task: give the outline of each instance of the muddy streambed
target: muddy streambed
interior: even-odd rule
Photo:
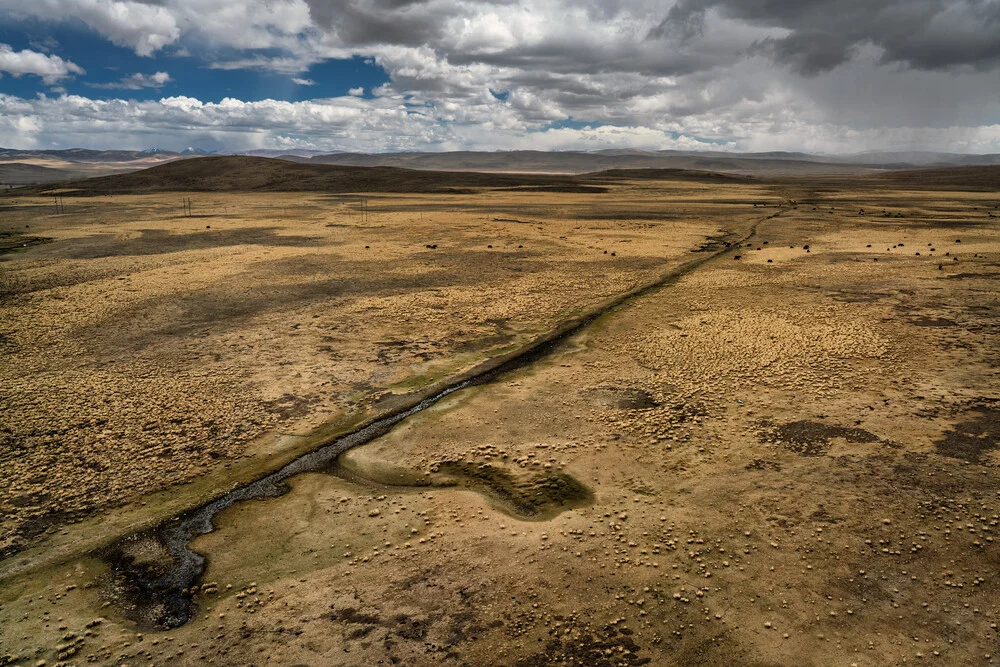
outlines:
[[[192,597],[206,566],[205,558],[190,548],[191,540],[214,531],[213,520],[218,514],[236,503],[279,496],[289,491],[287,480],[303,473],[327,472],[356,482],[406,488],[429,486],[470,488],[486,495],[498,509],[525,520],[551,518],[563,510],[589,503],[592,498],[590,491],[570,475],[557,471],[527,480],[517,480],[504,470],[491,466],[474,466],[461,462],[444,462],[438,479],[425,481],[391,470],[362,472],[340,463],[339,459],[345,452],[383,436],[409,417],[425,410],[451,394],[468,387],[489,383],[498,376],[531,364],[598,317],[598,313],[584,319],[568,330],[496,367],[458,382],[406,409],[381,418],[293,461],[284,467],[254,482],[234,489],[215,500],[149,530],[122,539],[97,554],[111,567],[110,597],[117,603],[123,615],[144,628],[170,629],[184,625],[196,610]]]
[[[634,299],[674,282],[682,276],[752,237],[759,223],[777,216],[780,212],[756,222],[745,237],[668,272],[654,282],[629,291],[592,312],[573,319],[509,357],[485,362],[477,370],[455,380],[424,400],[380,418],[305,455],[254,482],[236,488],[210,502],[148,530],[121,539],[96,554],[111,567],[106,591],[124,616],[144,628],[172,629],[185,624],[197,610],[193,596],[206,565],[205,558],[190,548],[191,540],[214,531],[213,520],[218,514],[236,503],[279,496],[289,491],[288,479],[307,472],[327,472],[358,478],[359,473],[339,464],[337,459],[347,451],[385,435],[409,417],[423,411],[454,392],[493,381],[497,377],[526,366],[549,354],[559,345],[601,317]],[[570,507],[577,507],[593,500],[589,490],[569,475],[557,470],[529,480],[518,480],[499,467],[466,464],[458,461],[444,463],[440,478],[427,484],[468,487],[485,494],[498,509],[523,519],[547,519]],[[387,476],[368,473],[368,482],[400,486]],[[411,479],[401,486],[420,486],[424,482]]]

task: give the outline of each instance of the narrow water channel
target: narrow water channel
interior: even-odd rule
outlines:
[[[153,529],[123,538],[97,554],[109,564],[116,592],[115,597],[123,614],[141,627],[167,629],[176,628],[187,622],[197,609],[191,595],[205,569],[206,559],[189,547],[193,538],[214,531],[213,520],[220,512],[237,503],[249,500],[279,496],[288,491],[287,480],[297,475],[332,468],[341,454],[384,435],[409,417],[425,410],[450,394],[468,387],[486,384],[501,376],[529,365],[553,352],[560,344],[581,331],[602,316],[643,295],[671,284],[687,273],[752,237],[760,223],[777,216],[780,212],[753,224],[747,236],[730,244],[719,242],[703,249],[700,257],[684,264],[652,283],[626,293],[596,311],[571,321],[547,335],[538,339],[517,355],[502,361],[483,363],[479,372],[455,381],[414,405],[380,418],[309,453],[258,480],[237,488],[202,506],[166,521]]]

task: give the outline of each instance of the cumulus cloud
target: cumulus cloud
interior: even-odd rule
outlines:
[[[666,3],[641,0],[86,0],[0,0],[0,11],[58,21],[73,18],[142,56],[186,52],[216,70],[260,70],[284,74],[303,87],[312,66],[332,58],[369,57],[389,74],[390,82],[373,88],[367,100],[360,85],[344,97],[290,106],[254,107],[231,100],[211,107],[191,98],[171,98],[133,111],[162,131],[174,118],[178,132],[193,126],[248,147],[255,142],[281,148],[279,141],[364,150],[533,146],[704,146],[831,151],[889,147],[995,149],[1000,65],[1000,0],[676,0]],[[35,109],[46,136],[64,126]],[[572,118],[590,124],[590,129],[558,128],[559,122]],[[113,126],[122,107],[97,106]],[[128,78],[110,85],[125,89],[151,87]],[[335,119],[330,125],[312,122],[319,116]],[[325,82],[312,70],[318,92]],[[264,107],[282,122],[267,118]]]
[[[294,77],[290,80],[297,85],[304,86],[313,86],[316,82],[311,79]]]
[[[93,83],[87,84],[94,88],[107,89],[140,90],[146,88],[160,88],[166,84],[173,81],[172,77],[166,72],[157,72],[151,75],[147,75],[140,73],[135,73],[116,82],[104,83]]]
[[[20,77],[26,74],[40,76],[45,84],[53,84],[72,75],[81,75],[86,73],[83,69],[72,62],[53,55],[49,55],[29,50],[14,51],[8,44],[0,44],[0,71],[5,72],[15,77]]]
[[[754,25],[770,27],[784,31],[783,35],[762,40],[755,47],[772,55],[775,61],[786,64],[807,75],[830,70],[850,60],[859,47],[871,44],[880,49],[882,63],[899,63],[912,68],[932,70],[965,66],[989,70],[1000,64],[1000,4],[992,0],[844,0],[836,2],[825,0],[679,0],[651,32],[652,36],[682,35],[686,40],[704,35],[715,18],[722,17]]]
[[[176,14],[167,7],[129,0],[32,0],[28,2],[21,0],[0,0],[0,9],[8,11],[12,16],[29,16],[58,21],[70,18],[78,19],[116,44],[134,49],[138,55],[147,56],[178,39],[181,33]]]
[[[781,114],[774,110],[788,101],[780,97],[755,103],[775,106],[766,114],[754,114],[751,108],[738,118],[710,114],[681,119],[665,119],[658,123],[562,127],[524,122],[511,106],[492,97],[471,100],[464,108],[421,102],[392,93],[367,99],[351,96],[299,102],[264,100],[251,102],[230,98],[212,104],[189,96],[166,97],[159,100],[98,100],[72,95],[26,99],[0,94],[0,145],[15,147],[120,147],[210,145],[237,150],[302,147],[320,150],[380,151],[545,149],[550,150],[592,150],[608,148],[748,150],[803,149],[822,152],[857,152],[875,147],[907,148],[918,138],[928,149],[964,151],[985,149],[1000,153],[1000,124],[934,127],[888,126],[865,128],[811,118],[808,109],[791,108]]]
[[[297,74],[307,71],[311,65],[320,60],[319,58],[284,56],[271,57],[260,55],[251,57],[213,62],[209,65],[210,69],[233,71],[231,70],[261,70],[286,74]]]

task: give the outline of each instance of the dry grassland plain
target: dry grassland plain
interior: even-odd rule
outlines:
[[[0,664],[114,664],[323,665],[344,664],[593,665],[990,663],[1000,659],[1000,475],[996,447],[1000,431],[1000,193],[903,189],[860,179],[759,184],[625,181],[593,194],[484,189],[470,194],[367,194],[367,217],[359,198],[318,193],[169,194],[67,198],[57,214],[51,198],[4,198],[0,221],[0,275]],[[161,566],[157,546],[118,550],[115,562],[101,549],[270,471],[430,385],[520,347],[565,321],[666,276],[671,279],[607,312],[529,364],[479,385],[456,391],[325,469],[293,477],[285,495],[233,504],[190,547],[207,559],[190,620],[171,630],[156,626],[123,582],[122,560]]]

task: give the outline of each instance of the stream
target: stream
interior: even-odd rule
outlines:
[[[625,293],[596,311],[570,321],[531,344],[513,357],[485,362],[470,376],[453,380],[434,394],[409,407],[379,418],[309,453],[305,454],[279,469],[253,482],[240,486],[201,506],[164,522],[151,529],[122,538],[96,555],[110,565],[116,601],[124,615],[145,628],[172,629],[185,624],[197,610],[191,592],[198,585],[206,565],[206,558],[192,550],[190,544],[193,538],[214,531],[213,519],[221,512],[234,504],[250,500],[280,496],[289,490],[286,481],[299,474],[329,469],[344,452],[383,436],[409,417],[425,410],[451,394],[468,387],[487,384],[501,376],[529,365],[550,354],[562,343],[604,315],[641,296],[670,284],[689,272],[745,242],[753,236],[761,223],[777,216],[780,212],[755,222],[746,236],[730,244],[704,248],[705,255],[685,263],[651,283]],[[153,558],[136,557],[145,551],[155,553]]]

